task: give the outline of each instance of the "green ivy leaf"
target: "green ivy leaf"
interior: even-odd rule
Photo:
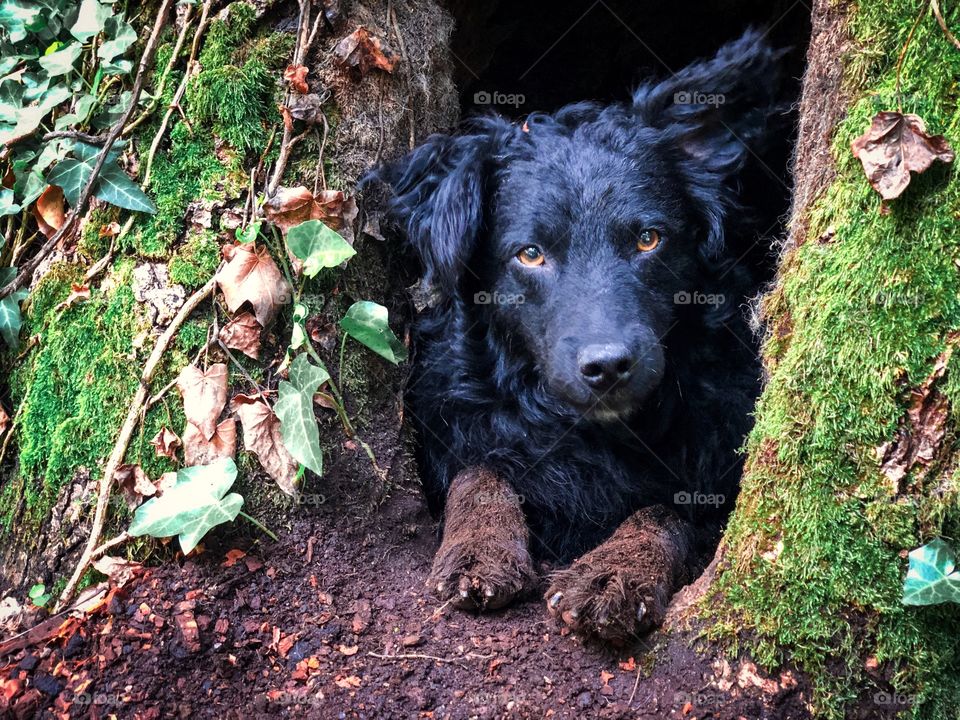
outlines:
[[[19,112],[23,104],[23,86],[20,82],[13,78],[6,78],[0,82],[0,123],[12,124],[16,124]]]
[[[319,443],[319,433],[313,407],[313,397],[319,387],[330,378],[328,373],[323,369],[311,364],[306,355],[301,354],[292,362],[288,375],[290,381],[281,381],[278,388],[278,397],[274,410],[280,420],[281,426],[281,437],[286,448],[295,459],[318,475],[323,474],[322,453]]]
[[[132,68],[132,62],[128,60],[118,60],[137,40],[136,32],[130,23],[124,21],[123,15],[108,18],[105,24],[105,34],[109,39],[102,43],[96,55],[103,61],[101,64],[105,74],[127,74]]]
[[[115,164],[117,150],[112,150],[98,177],[93,189],[93,194],[103,201],[121,208],[148,213],[156,213],[156,208],[153,202],[127,174]],[[99,150],[83,143],[77,143],[76,150],[77,159],[68,159],[60,161],[47,176],[47,183],[61,187],[68,202],[75,207],[79,200],[79,195],[91,176]]]
[[[5,188],[0,188],[0,217],[19,213],[21,209],[21,205],[14,203],[14,194],[12,190]]]
[[[303,272],[308,277],[313,277],[323,268],[335,267],[356,254],[354,248],[336,232],[318,220],[310,220],[289,229],[286,238],[288,248],[298,258],[304,261]]]
[[[32,585],[28,592],[28,596],[32,603],[36,607],[43,607],[48,603],[52,596],[51,594],[46,592],[46,586],[42,583]]]
[[[372,301],[358,301],[351,306],[340,322],[341,328],[349,335],[392,363],[396,364],[407,359],[407,350],[389,327],[387,308]]]
[[[262,220],[258,220],[251,223],[244,228],[237,227],[235,231],[235,237],[237,241],[244,244],[255,241],[259,235],[262,224]]]
[[[939,538],[909,553],[909,566],[903,589],[903,605],[930,605],[945,602],[960,603],[960,574],[956,567],[956,557],[952,547]]]
[[[181,548],[185,554],[193,550],[207,532],[216,525],[233,521],[239,513],[244,499],[237,493],[226,494],[236,479],[237,468],[233,458],[223,458],[209,465],[185,468],[178,471],[176,484],[164,492],[162,496],[148,500],[136,509],[129,533],[134,536],[145,535],[156,537],[169,537],[177,535]]]
[[[305,327],[305,322],[308,312],[307,307],[300,303],[295,303],[293,309],[291,339],[289,346],[290,350],[296,350],[304,346],[307,340],[307,335]]]
[[[82,45],[79,43],[71,43],[62,49],[39,58],[38,63],[47,73],[49,77],[55,77],[72,72],[74,68],[73,65],[82,53]]]
[[[45,24],[42,9],[34,2],[26,0],[3,0],[0,4],[0,26],[6,33],[10,42],[17,43],[25,39],[28,31],[34,32],[43,28]]]
[[[81,42],[85,42],[98,34],[104,29],[106,21],[112,14],[112,3],[102,3],[97,0],[82,0],[76,22],[70,30],[71,35]]]
[[[26,289],[21,289],[0,300],[0,335],[10,350],[15,350],[19,342],[19,334],[22,322],[19,303],[27,297]],[[4,286],[16,277],[16,267],[0,268],[0,287]]]
[[[76,100],[73,113],[66,114],[56,119],[54,126],[56,130],[60,130],[84,124],[95,104],[97,99],[95,95],[89,93],[85,93]]]

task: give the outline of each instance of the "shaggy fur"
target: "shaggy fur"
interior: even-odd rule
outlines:
[[[425,283],[434,290],[435,304],[416,321],[414,367],[407,393],[408,415],[419,432],[419,460],[430,506],[441,512],[450,483],[460,474],[478,467],[507,483],[522,503],[534,556],[565,563],[609,538],[623,521],[641,509],[661,504],[681,518],[700,543],[712,542],[734,498],[741,465],[737,452],[746,432],[760,377],[753,339],[742,318],[741,306],[756,281],[735,260],[756,238],[737,196],[738,175],[763,138],[774,101],[779,55],[764,44],[759,33],[750,31],[708,61],[694,64],[667,81],[640,86],[627,104],[580,103],[518,123],[494,116],[471,120],[458,135],[434,135],[408,156],[372,174],[390,188],[389,212],[421,259]],[[594,352],[613,347],[624,356],[622,380],[597,390],[584,367]],[[547,258],[541,267],[523,266],[516,254],[534,244]],[[638,252],[637,241],[649,227],[658,230],[662,242],[651,252]],[[712,103],[682,102],[708,95]]]

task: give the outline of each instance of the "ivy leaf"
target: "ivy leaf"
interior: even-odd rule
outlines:
[[[111,3],[104,4],[96,0],[83,0],[80,6],[76,22],[70,30],[70,34],[79,41],[85,42],[102,31],[108,18],[112,15]]]
[[[286,238],[288,247],[295,256],[304,261],[303,270],[306,277],[314,277],[321,269],[335,267],[356,254],[356,250],[337,233],[319,220],[310,220],[290,228]]]
[[[407,350],[389,327],[387,308],[372,301],[358,301],[351,306],[340,322],[340,326],[347,334],[392,363],[397,364],[407,359]]]
[[[956,557],[952,547],[939,538],[909,553],[909,566],[903,589],[903,605],[930,605],[945,602],[960,603],[960,574],[956,567]]]
[[[14,194],[12,190],[4,188],[0,188],[0,217],[19,213],[22,207],[14,202]]]
[[[56,119],[54,126],[56,130],[61,130],[85,123],[97,100],[96,96],[89,93],[85,93],[78,98],[75,103],[75,109],[73,113],[66,114]]]
[[[112,150],[98,177],[93,189],[93,194],[103,201],[121,208],[148,213],[156,213],[156,208],[153,202],[127,174],[115,164],[116,152]],[[99,150],[78,142],[76,149],[77,159],[68,159],[60,161],[47,176],[46,180],[50,184],[60,186],[71,206],[76,206],[81,192],[91,176]]]
[[[25,137],[33,133],[39,126],[47,111],[42,108],[36,106],[23,108],[17,113],[17,120],[15,125],[8,124],[0,125],[0,145],[10,144],[14,141]]]
[[[24,0],[3,0],[0,4],[0,28],[4,29],[12,43],[17,43],[25,39],[27,32],[42,29],[45,23],[42,12],[42,8],[37,6],[36,3]]]
[[[49,601],[52,596],[51,593],[46,592],[46,586],[42,583],[32,585],[28,592],[28,596],[32,603],[36,607],[44,607]]]
[[[97,55],[102,61],[101,66],[105,74],[127,74],[132,68],[132,62],[128,60],[115,60],[126,52],[137,41],[137,35],[131,24],[124,21],[122,15],[108,18],[105,25],[105,33],[109,39],[104,42],[98,50]]]
[[[295,303],[293,307],[291,339],[289,345],[290,350],[296,350],[304,346],[307,341],[307,335],[304,323],[307,317],[308,311],[307,307],[301,303]]]
[[[26,289],[21,289],[0,300],[0,335],[10,350],[17,349],[22,320],[19,303],[27,297]],[[16,267],[0,268],[0,287],[4,286],[16,277]]]
[[[49,77],[55,77],[69,73],[73,71],[73,65],[80,56],[82,52],[82,45],[79,43],[71,43],[62,49],[39,58],[38,63],[48,73]]]
[[[208,465],[185,468],[177,472],[176,484],[157,498],[152,498],[137,508],[129,532],[133,536],[146,535],[157,537],[167,537],[178,535],[181,548],[185,554],[193,550],[207,532],[217,525],[234,520],[242,507],[243,497],[236,493],[226,494],[236,479],[237,468],[232,458],[224,458]]]
[[[313,407],[313,397],[320,386],[329,379],[328,373],[323,369],[311,364],[306,355],[301,354],[292,363],[289,372],[289,381],[281,381],[278,388],[278,398],[273,409],[280,420],[283,444],[295,459],[318,475],[322,474],[322,454],[319,443],[319,433]]]
[[[23,103],[23,85],[13,77],[3,79],[0,83],[0,123],[16,124],[19,112]]]
[[[244,228],[237,227],[235,231],[235,237],[237,241],[244,244],[254,242],[259,235],[263,220],[258,220],[251,223]]]

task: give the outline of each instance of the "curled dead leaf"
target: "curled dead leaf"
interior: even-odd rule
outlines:
[[[241,246],[226,246],[224,254],[228,261],[218,273],[216,278],[230,312],[236,312],[245,303],[250,302],[257,320],[262,327],[267,327],[275,317],[281,306],[291,301],[291,289],[265,247],[254,247],[252,243]]]
[[[33,211],[40,230],[47,238],[51,237],[63,224],[65,217],[63,188],[53,185],[49,185],[36,200]]]
[[[205,372],[192,365],[186,366],[181,372],[177,380],[177,385],[183,398],[185,414],[189,424],[193,424],[206,440],[212,438],[217,429],[217,421],[226,403],[228,373],[226,364],[218,363],[213,365]],[[184,436],[183,441],[185,449],[187,442]],[[195,464],[187,462],[187,466]]]
[[[303,65],[295,65],[291,64],[284,70],[283,77],[292,89],[301,94],[307,94],[309,91],[309,86],[306,81],[306,77],[308,73],[308,68]]]
[[[203,432],[191,422],[187,422],[183,435],[184,457],[185,465],[189,467],[209,464],[220,458],[233,457],[236,451],[236,422],[231,416],[218,424],[213,435],[209,438],[205,438]]]
[[[292,497],[297,497],[296,479],[299,463],[290,455],[282,441],[279,419],[272,409],[257,396],[238,395],[233,398],[232,407],[239,417],[243,431],[244,448],[257,455],[261,465],[283,491]]]
[[[232,350],[237,350],[253,359],[258,359],[261,345],[261,326],[250,312],[244,312],[232,320],[220,330],[219,337],[226,347]]]
[[[115,221],[102,225],[98,234],[100,238],[107,237],[115,237],[121,232],[121,225]]]
[[[66,309],[74,305],[83,300],[89,299],[91,294],[89,286],[75,283],[71,283],[71,292],[65,300],[56,306],[56,310],[61,310]]]
[[[339,190],[324,190],[314,195],[311,190],[303,186],[289,188],[280,188],[277,192],[264,206],[266,219],[277,226],[285,234],[289,228],[310,220],[320,220],[333,229],[339,231],[350,243],[352,236],[352,225],[358,214],[355,198],[346,196],[344,192]]]
[[[381,46],[381,41],[370,33],[365,27],[360,26],[355,31],[338,42],[333,51],[335,58],[358,79],[363,77],[372,69],[376,68],[391,74],[398,60],[397,56],[385,54]]]
[[[164,426],[151,441],[151,445],[155,448],[156,453],[158,457],[166,457],[176,461],[176,450],[183,445],[181,440],[177,434]]]
[[[954,160],[954,153],[943,135],[932,136],[928,134],[923,120],[918,115],[887,111],[876,113],[869,129],[851,143],[852,152],[861,162],[865,173],[872,187],[886,200],[895,198],[902,194],[910,182],[912,172],[921,173],[928,169],[935,160],[950,163]]]
[[[115,472],[114,478],[125,499],[127,505],[131,510],[141,504],[145,498],[154,496],[157,492],[157,487],[150,480],[139,465],[124,464],[119,466]]]
[[[143,568],[142,564],[134,561],[110,556],[104,556],[93,563],[93,568],[107,576],[115,587],[122,587],[135,577],[142,572]]]

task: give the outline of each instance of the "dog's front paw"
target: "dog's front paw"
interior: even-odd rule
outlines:
[[[496,609],[504,606],[535,587],[537,579],[529,553],[523,543],[511,543],[501,544],[477,537],[471,542],[444,543],[437,552],[427,584],[441,600],[450,601],[454,606],[464,609]]]
[[[594,636],[612,644],[621,645],[637,638],[662,624],[671,592],[665,583],[659,583],[641,577],[639,573],[624,567],[611,567],[601,562],[592,561],[588,554],[568,568],[554,575],[550,587],[545,596],[549,613],[577,633],[588,636]]]

